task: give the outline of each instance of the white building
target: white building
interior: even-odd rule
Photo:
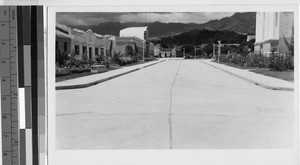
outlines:
[[[255,35],[247,35],[247,42],[248,42],[253,39],[255,39]]]
[[[291,40],[292,32],[292,28],[294,25],[294,13],[292,12],[257,12],[256,15],[256,27],[255,40],[256,38],[255,46],[255,50],[256,52],[260,52],[264,54],[270,54],[272,51],[281,53],[285,53],[288,51],[287,46],[284,40],[290,41]]]
[[[125,52],[130,52],[135,49],[137,48],[137,50],[135,50],[145,58],[153,57],[154,55],[154,47],[153,43],[149,42],[148,41],[148,32],[147,27],[130,27],[128,28],[127,28],[120,30],[119,37],[116,38],[116,50],[122,54],[128,54]]]
[[[159,57],[160,53],[160,44],[156,44],[158,45],[155,45],[154,50],[154,55],[155,57]]]
[[[120,34],[119,37],[136,37],[140,39],[145,40],[147,41],[148,39],[148,35],[147,26],[145,27],[131,27],[120,30]]]
[[[176,57],[176,49],[174,48],[162,48],[161,46],[160,51],[160,56],[161,58]]]

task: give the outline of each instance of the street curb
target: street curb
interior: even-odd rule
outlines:
[[[249,82],[261,87],[272,90],[276,90],[289,91],[294,91],[294,88],[286,87],[277,87],[264,84],[254,80],[248,78],[240,75],[236,74],[224,69],[222,69],[218,67],[205,62],[201,61],[203,63],[213,67],[217,69],[221,70],[234,76]]]
[[[164,60],[148,65],[138,68],[125,72],[115,75],[108,77],[95,81],[83,84],[74,85],[62,86],[56,86],[55,90],[62,90],[73,89],[84,88],[94,85],[110,80],[121,76],[124,75],[128,74],[132,72],[134,72],[141,69],[146,68],[153,65],[166,61],[167,60]]]

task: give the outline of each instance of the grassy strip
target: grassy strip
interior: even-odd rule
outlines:
[[[283,71],[271,71],[268,69],[250,69],[249,71],[259,74],[262,74],[263,75],[272,77],[284,80],[291,82],[294,82],[294,72],[293,70]]]
[[[294,82],[294,70],[282,71],[273,71],[268,68],[249,68],[238,65],[231,63],[221,63],[219,64],[223,64],[227,66],[234,67],[240,69],[247,69],[252,72],[259,74],[261,74],[267,76],[276,78],[287,81],[292,82]]]

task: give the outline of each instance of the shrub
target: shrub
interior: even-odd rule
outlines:
[[[272,53],[269,58],[269,67],[271,70],[278,71],[284,71],[290,69],[294,69],[294,60],[292,55],[285,55],[276,53]]]
[[[269,68],[272,70],[278,71],[282,71],[286,70],[285,67],[284,60],[283,56],[281,56],[277,53],[272,53],[269,58]]]
[[[130,58],[134,61],[132,62],[138,62],[141,58],[142,60],[142,55],[141,55],[137,53],[133,54]],[[146,61],[146,58],[145,59]]]
[[[91,71],[90,67],[83,67],[79,68],[73,68],[71,71],[71,73],[77,73],[90,72]]]
[[[57,77],[68,75],[72,73],[68,70],[64,68],[58,68],[57,66],[56,71],[56,77]]]
[[[88,67],[96,63],[96,61],[92,60],[82,60],[74,58],[72,58],[72,59],[66,62],[65,67],[68,68],[83,68]]]
[[[105,61],[105,59],[103,55],[96,55],[95,59],[98,64],[103,64]]]
[[[220,55],[220,62],[225,63],[230,63],[246,67],[256,68],[254,67],[262,68],[270,68],[270,70],[279,71],[284,71],[290,69],[294,69],[294,58],[292,54],[280,54],[273,52],[271,53],[269,57],[266,56],[260,53],[254,53],[252,52],[245,56],[246,53],[240,54],[231,53],[231,54]]]
[[[253,67],[253,68],[257,67],[262,68],[267,68],[268,66],[268,58],[263,55],[260,53],[249,53],[246,57],[246,61],[244,65],[246,67]]]
[[[68,51],[61,52],[61,51],[57,49],[56,52],[56,62],[58,66],[64,66],[67,60],[68,61],[70,58],[68,54]]]
[[[145,62],[150,61],[156,60],[156,58],[154,57],[147,57],[149,58],[145,58]],[[135,62],[135,61],[134,60],[134,62]]]
[[[125,65],[126,65],[134,62],[133,61],[130,57],[119,57],[118,60],[119,65],[122,65],[120,66]]]
[[[235,53],[229,53],[231,54],[220,55],[220,62],[227,63],[232,63],[240,66],[244,66],[244,64],[246,61],[246,57],[243,55]]]
[[[285,61],[286,69],[292,69],[293,71],[294,67],[294,58],[293,54],[288,54],[290,55],[286,55]]]

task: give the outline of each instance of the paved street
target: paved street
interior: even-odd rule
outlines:
[[[209,148],[213,149],[248,148],[283,148],[292,147],[293,135],[293,91],[276,91],[263,88],[250,83],[203,63],[199,60],[169,60],[87,88],[56,91],[56,112],[57,148],[62,149],[182,149],[204,149]]]

